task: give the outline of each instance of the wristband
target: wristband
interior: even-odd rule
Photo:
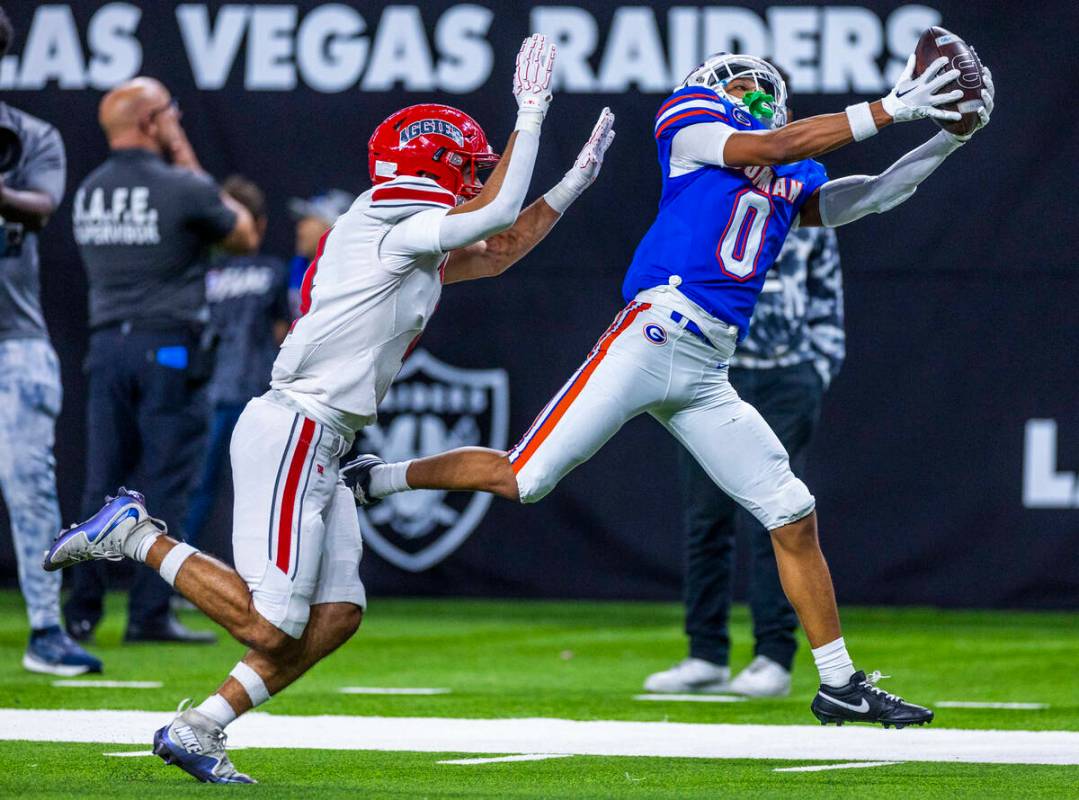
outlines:
[[[565,185],[566,181],[563,179],[546,193],[543,197],[544,201],[555,211],[560,214],[564,213],[571,203],[579,197],[580,193],[570,188]]]
[[[530,132],[537,136],[540,135],[541,128],[544,117],[542,113],[536,110],[521,109],[518,113],[514,130]]]
[[[855,141],[862,141],[876,135],[878,131],[869,103],[863,102],[858,104],[849,106],[845,110],[848,121]]]

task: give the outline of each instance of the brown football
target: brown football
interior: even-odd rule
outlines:
[[[978,121],[978,111],[984,104],[981,94],[983,88],[982,65],[976,53],[960,37],[936,25],[924,32],[916,45],[915,54],[916,63],[914,74],[919,75],[935,60],[943,56],[949,60],[943,71],[958,69],[961,73],[956,80],[938,90],[937,93],[946,93],[957,88],[963,91],[963,96],[957,101],[940,107],[946,110],[957,111],[963,115],[959,121],[935,121],[944,129],[959,136],[973,132]]]

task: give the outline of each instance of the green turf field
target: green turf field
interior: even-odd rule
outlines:
[[[227,787],[198,785],[183,772],[165,767],[155,758],[104,758],[102,745],[0,743],[0,763],[14,765],[0,780],[0,796],[25,798],[145,798],[184,791],[207,797],[217,792],[261,798],[402,798],[628,798],[648,800],[655,798],[829,798],[843,797],[935,800],[939,798],[1065,798],[1079,796],[1075,783],[1079,768],[1058,766],[952,765],[901,764],[876,768],[817,773],[779,773],[772,771],[793,762],[575,757],[549,761],[462,767],[436,764],[453,754],[256,750],[238,751],[234,761],[260,779],[259,786]]]
[[[732,703],[641,702],[633,699],[646,675],[684,657],[680,607],[669,604],[638,604],[375,600],[358,637],[263,709],[272,714],[475,718],[526,718],[816,725],[807,708],[816,686],[815,671],[803,642],[790,699]],[[1079,797],[1079,767],[990,764],[944,764],[913,761],[875,768],[807,773],[778,773],[774,768],[808,763],[758,760],[575,756],[546,761],[457,766],[437,764],[454,753],[240,749],[233,759],[262,783],[244,790],[267,796],[295,796],[298,792],[369,797],[636,797],[775,796],[833,797],[837,790],[863,797]],[[934,728],[1079,731],[1079,682],[1072,678],[1079,655],[1079,626],[1076,615],[846,608],[844,633],[858,666],[894,676],[883,687],[930,706],[941,701],[1043,703],[1049,707],[1035,710],[938,709]],[[122,597],[110,597],[110,612],[93,649],[105,662],[107,680],[163,681],[162,689],[56,689],[50,677],[28,675],[19,666],[26,630],[19,596],[0,592],[0,709],[119,709],[167,711],[187,696],[200,700],[218,684],[243,651],[228,640],[214,647],[121,646]],[[151,758],[104,758],[103,752],[139,750],[141,745],[37,743],[0,741],[0,796],[134,796],[166,786],[196,787],[191,779]],[[343,695],[337,691],[345,686],[446,688],[450,693],[432,696]],[[749,661],[747,617],[740,607],[735,613],[733,667]],[[211,625],[192,613],[185,620],[194,625]]]

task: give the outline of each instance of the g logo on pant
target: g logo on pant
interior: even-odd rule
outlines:
[[[667,334],[664,328],[656,324],[649,324],[644,327],[643,332],[645,338],[655,345],[662,345],[666,343],[668,338]]]

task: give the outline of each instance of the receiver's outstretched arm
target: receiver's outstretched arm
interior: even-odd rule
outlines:
[[[960,75],[955,69],[942,72],[948,61],[944,58],[937,59],[917,78],[912,77],[914,61],[913,54],[896,85],[886,97],[873,103],[862,103],[848,107],[844,113],[819,115],[794,122],[776,130],[760,131],[737,131],[726,125],[706,125],[712,140],[695,147],[694,159],[704,163],[732,167],[785,164],[819,156],[855,141],[863,140],[876,134],[882,128],[894,122],[902,122],[929,117],[941,120],[958,120],[959,113],[939,108],[963,96],[959,89],[944,93],[936,93]]]
[[[994,106],[995,91],[990,70],[983,68],[982,77],[986,87],[982,93],[984,107],[979,110],[979,125],[970,133],[962,137],[942,130],[927,142],[904,155],[884,172],[874,176],[858,175],[848,176],[827,182],[807,200],[800,213],[800,224],[808,226],[821,226],[836,227],[850,223],[872,213],[883,213],[897,206],[914,194],[920,184],[941,165],[948,156],[959,148],[989,121]]]

